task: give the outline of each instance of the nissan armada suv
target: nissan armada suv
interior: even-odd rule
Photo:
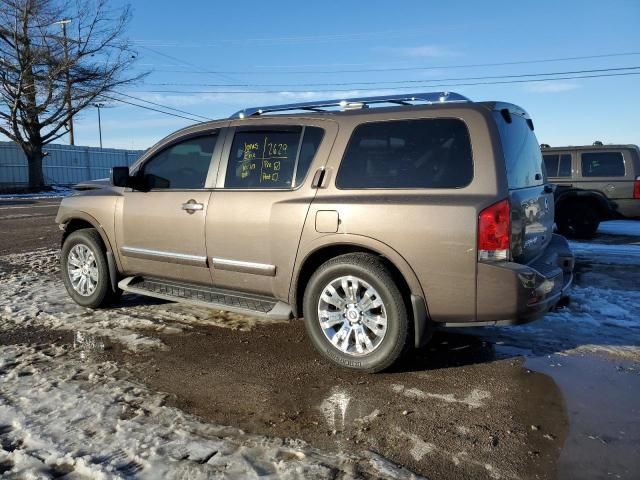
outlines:
[[[542,150],[549,181],[557,185],[555,201],[556,211],[556,221],[559,231],[564,235],[587,239],[595,234],[601,221],[617,217],[640,218],[640,151],[637,145],[604,145],[595,141],[594,145],[575,147],[550,147],[544,144]]]
[[[64,231],[61,258],[64,283],[71,297],[80,305],[93,308],[106,306],[123,291],[280,320],[303,317],[312,343],[325,358],[345,367],[373,373],[388,367],[410,348],[423,346],[435,327],[519,324],[539,318],[566,298],[575,262],[565,239],[552,233],[554,221],[553,189],[547,182],[532,119],[518,106],[497,102],[474,103],[456,93],[430,93],[304,103],[248,109],[228,119],[188,127],[159,142],[130,167],[114,167],[110,182],[98,183],[63,200],[56,219]]]

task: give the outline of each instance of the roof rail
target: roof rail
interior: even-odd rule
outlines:
[[[415,102],[420,102],[430,104],[436,103],[459,102],[471,102],[468,98],[454,92],[428,92],[424,93],[418,93],[364,97],[337,99],[268,106],[248,108],[235,113],[229,118],[244,118],[269,113],[302,110],[301,111],[323,112],[330,111],[326,109],[338,107],[343,110],[362,108],[368,108],[370,105],[379,104],[411,105]]]

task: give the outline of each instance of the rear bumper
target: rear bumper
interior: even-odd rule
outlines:
[[[477,310],[476,321],[461,323],[447,323],[444,325],[454,327],[488,325],[510,325],[526,323],[540,318],[557,305],[560,300],[566,297],[573,280],[574,257],[565,238],[554,234],[552,240],[543,254],[533,263],[526,265],[509,262],[491,264],[478,262],[477,289]]]

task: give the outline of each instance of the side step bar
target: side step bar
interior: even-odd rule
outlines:
[[[118,287],[124,291],[171,301],[182,302],[252,316],[258,316],[278,320],[288,320],[293,318],[292,308],[287,304],[273,298],[220,289],[199,285],[190,284],[167,280],[135,276],[125,278],[118,283]]]

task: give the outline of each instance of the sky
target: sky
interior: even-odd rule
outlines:
[[[121,92],[207,118],[224,118],[245,107],[318,99],[391,93],[451,90],[475,100],[502,100],[523,106],[533,118],[539,142],[558,146],[590,144],[597,139],[605,143],[640,143],[640,75],[499,84],[450,86],[456,83],[486,82],[491,80],[449,80],[481,77],[640,67],[640,1],[545,1],[528,2],[504,1],[336,1],[310,2],[275,0],[263,1],[159,0],[133,0],[133,18],[128,33],[138,54],[136,70],[150,72],[143,82],[122,88]],[[113,102],[101,110],[104,147],[146,149],[175,130],[195,122]],[[97,111],[91,108],[76,118],[76,145],[98,145]],[[589,56],[594,58],[487,66],[492,63],[528,62]],[[603,73],[640,73],[640,69]],[[113,0],[115,6],[125,1]]]

